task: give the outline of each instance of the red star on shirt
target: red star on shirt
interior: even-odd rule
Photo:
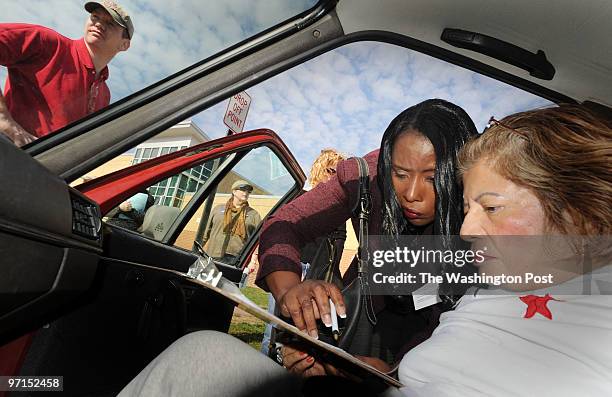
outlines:
[[[524,318],[531,318],[537,313],[539,313],[548,319],[552,320],[552,315],[551,311],[547,308],[547,304],[550,300],[561,301],[552,297],[548,293],[543,297],[539,297],[535,295],[529,295],[520,297],[520,300],[524,302],[528,306],[525,313]]]

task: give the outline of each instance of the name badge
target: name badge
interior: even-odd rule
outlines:
[[[412,294],[415,310],[419,310],[430,306],[435,304],[441,302],[438,292],[439,285],[435,283],[428,283],[413,292]]]

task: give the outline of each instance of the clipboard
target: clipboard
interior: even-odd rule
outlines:
[[[203,287],[233,302],[241,309],[263,321],[271,324],[278,329],[287,332],[332,364],[362,379],[373,378],[389,386],[402,387],[402,383],[388,374],[381,371],[358,359],[347,352],[337,347],[313,338],[293,325],[261,308],[246,297],[234,283],[222,277],[222,273],[218,270],[210,258],[200,257],[190,268],[188,273],[125,261],[120,261],[134,265],[173,274],[185,282]]]

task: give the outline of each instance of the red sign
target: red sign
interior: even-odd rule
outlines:
[[[226,126],[234,133],[239,133],[243,131],[245,122],[251,102],[251,97],[247,93],[243,91],[230,98],[226,112],[223,120]]]

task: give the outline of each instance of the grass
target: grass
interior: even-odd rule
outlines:
[[[253,347],[254,349],[258,350],[260,349],[264,331],[266,324],[262,321],[241,310],[236,308],[229,329],[229,333]],[[263,309],[267,309],[268,301],[268,294],[259,288],[255,287],[245,287],[242,291],[248,298]]]
[[[233,322],[235,321],[233,319],[229,329],[229,333],[248,344],[256,350],[260,350],[264,332],[265,328],[265,323],[261,322],[257,323]]]
[[[259,288],[255,287],[247,287],[241,290],[247,298],[248,298],[263,309],[267,309],[268,303],[268,293]]]

